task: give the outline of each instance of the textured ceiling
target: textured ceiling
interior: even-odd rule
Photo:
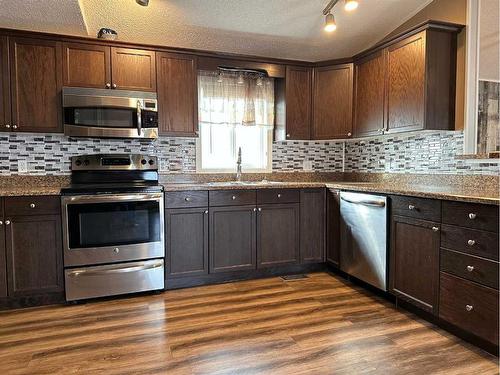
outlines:
[[[95,36],[101,27],[108,27],[117,31],[121,40],[134,42],[265,56],[313,61],[350,56],[372,45],[432,1],[430,0],[359,0],[360,5],[356,11],[349,13],[344,10],[342,1],[333,9],[339,28],[333,33],[326,33],[322,30],[324,18],[321,12],[329,0],[150,0],[150,7],[141,7],[132,0],[0,0],[0,26],[61,33]]]

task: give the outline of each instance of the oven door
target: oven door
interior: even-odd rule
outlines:
[[[62,197],[64,260],[65,267],[111,263],[164,257],[164,206],[162,193],[135,193],[133,194],[113,194],[66,196]]]
[[[157,138],[158,134],[157,107],[156,93],[151,93],[128,91],[124,91],[78,88],[63,88],[64,128],[65,135],[72,136],[125,138]]]

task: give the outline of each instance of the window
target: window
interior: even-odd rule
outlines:
[[[219,74],[212,72],[200,72],[198,81],[200,136],[197,142],[197,170],[201,172],[235,172],[238,150],[242,149],[242,168],[244,172],[256,172],[271,171],[271,159],[272,137],[274,118],[274,83],[272,79],[251,75],[245,75],[229,73]]]

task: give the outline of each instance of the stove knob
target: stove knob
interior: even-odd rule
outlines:
[[[91,163],[90,162],[87,158],[85,161],[84,159],[84,165],[87,166]]]
[[[153,165],[154,164],[154,160],[150,159],[149,161],[149,165]]]
[[[141,162],[142,165],[144,165],[148,162],[144,159],[142,159]]]
[[[79,160],[76,160],[75,164],[77,165],[75,166],[80,166],[82,164],[81,160],[77,159]]]

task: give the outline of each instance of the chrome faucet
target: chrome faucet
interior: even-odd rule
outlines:
[[[241,165],[242,162],[241,157],[241,147],[239,147],[238,154],[237,162],[237,166],[236,179],[238,182],[241,181],[242,170]]]

